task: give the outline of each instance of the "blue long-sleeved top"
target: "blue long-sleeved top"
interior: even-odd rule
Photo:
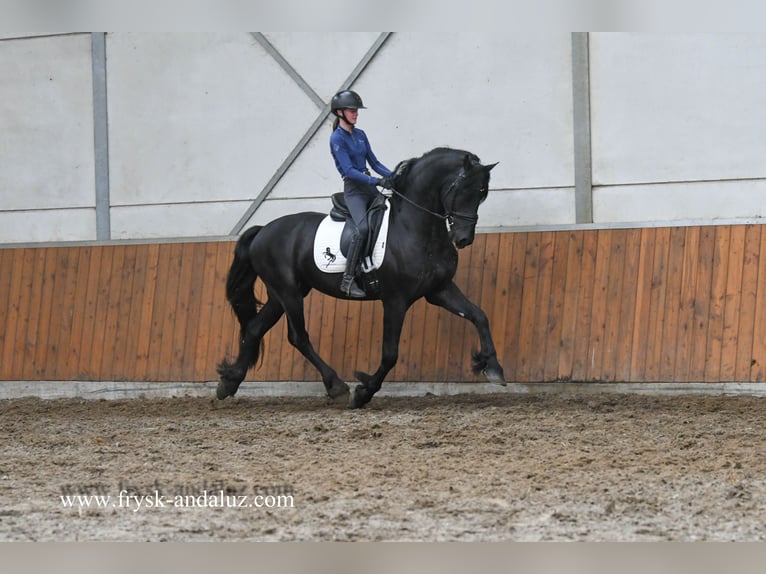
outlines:
[[[385,177],[390,175],[391,171],[377,159],[372,150],[366,135],[361,129],[353,128],[351,134],[339,126],[333,132],[330,138],[330,146],[335,165],[342,177],[347,177],[353,180],[374,185],[378,179],[364,173],[367,169],[367,163],[379,175]]]

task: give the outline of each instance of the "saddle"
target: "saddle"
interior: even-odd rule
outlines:
[[[368,235],[363,238],[362,251],[362,260],[370,256],[373,247],[380,231],[386,209],[386,197],[379,193],[371,203],[367,211]],[[342,192],[331,195],[332,205],[329,218],[338,222],[345,222],[340,241],[341,253],[347,258],[348,250],[356,228]]]

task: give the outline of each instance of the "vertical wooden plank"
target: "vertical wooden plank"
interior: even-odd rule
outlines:
[[[618,363],[621,359],[619,351],[620,347],[620,322],[623,318],[622,312],[631,315],[630,308],[632,301],[624,282],[627,236],[627,231],[623,229],[616,229],[611,231],[611,241],[608,271],[608,286],[605,294],[606,306],[604,314],[603,348],[601,365],[600,380],[607,381],[614,381]]]
[[[638,282],[640,273],[642,233],[640,229],[631,229],[626,231],[624,254],[624,267],[622,281],[622,299],[620,309],[620,315],[617,333],[616,359],[614,367],[614,379],[619,382],[631,381],[631,373],[633,337],[637,312]]]
[[[83,380],[94,380],[95,373],[91,362],[94,332],[96,327],[96,307],[98,303],[98,295],[101,260],[106,247],[93,247],[89,249],[88,268],[84,287],[85,297],[82,309],[82,325],[78,342],[77,354],[72,356],[72,362],[71,366],[76,373],[77,378]]]
[[[435,363],[436,359],[435,352],[435,345],[440,309],[430,304],[426,304],[424,310],[424,329],[420,368],[415,381],[434,381]]]
[[[170,245],[170,259],[166,277],[167,285],[164,307],[164,315],[160,318],[163,321],[160,334],[161,342],[159,346],[158,364],[156,365],[157,381],[173,381],[177,370],[177,352],[176,347],[179,331],[183,330],[185,322],[181,297],[179,296],[184,258],[184,244],[177,243]]]
[[[119,245],[114,248],[115,257],[112,272],[112,284],[109,295],[109,312],[104,344],[104,354],[101,367],[102,378],[109,380],[129,380],[125,372],[126,366],[130,361],[127,350],[128,343],[130,339],[129,329],[130,311],[133,298],[134,281],[137,253],[137,245]]]
[[[520,381],[521,331],[521,318],[523,306],[523,295],[526,259],[527,233],[516,232],[514,236],[512,253],[510,282],[509,286],[508,305],[505,320],[505,344],[503,353],[505,358],[504,367],[507,380],[512,381]]]
[[[552,261],[550,300],[548,312],[546,346],[542,377],[546,381],[552,381],[557,379],[562,348],[562,331],[564,323],[564,313],[568,270],[569,232],[556,232],[554,236],[554,249]]]
[[[0,370],[5,380],[17,380],[21,378],[18,374],[21,370],[15,368],[14,362],[20,343],[20,331],[23,318],[28,309],[25,299],[29,292],[25,275],[31,272],[31,266],[28,270],[25,263],[33,261],[30,249],[13,249],[11,259],[9,264],[13,272],[9,282],[7,310],[3,325],[6,339],[1,350],[0,363]]]
[[[598,247],[598,231],[586,231],[583,238],[581,276],[578,298],[575,331],[575,342],[573,354],[572,379],[576,381],[586,381],[590,361],[589,350],[591,345],[590,341],[591,321],[593,310],[595,279],[595,271]]]
[[[148,380],[149,372],[149,357],[155,344],[154,337],[155,329],[153,319],[155,313],[159,313],[157,306],[158,283],[161,246],[157,244],[151,244],[146,247],[146,270],[144,276],[144,296],[141,307],[137,331],[136,351],[134,357],[135,364],[134,369],[136,380],[143,381]]]
[[[11,368],[14,378],[24,380],[33,380],[37,378],[35,357],[38,348],[40,335],[40,325],[43,306],[43,302],[47,297],[48,279],[45,275],[46,249],[32,248],[22,250],[23,257],[16,269],[21,279],[21,290],[16,296],[14,301],[18,309],[18,316],[14,339],[12,345],[13,353],[10,358]]]
[[[224,358],[219,343],[211,338],[210,325],[212,318],[214,298],[219,292],[216,288],[215,282],[217,275],[217,254],[219,246],[233,248],[234,242],[221,244],[213,243],[205,243],[203,251],[203,255],[198,272],[202,279],[200,290],[199,321],[196,340],[194,346],[194,381],[216,380],[215,365]],[[146,278],[149,266],[148,251],[145,255],[144,274],[144,297],[146,297]],[[215,355],[217,359],[212,362],[207,361],[209,356]]]
[[[280,373],[282,369],[283,346],[289,345],[287,337],[288,331],[287,317],[283,314],[277,324],[272,328],[264,339],[265,345],[265,362],[263,367],[251,370],[246,380],[269,380],[273,381],[280,380]],[[312,299],[311,306],[312,310],[317,308],[321,314],[321,300],[315,300],[316,292],[309,295]],[[229,354],[235,357],[238,351],[235,347]],[[285,369],[293,367],[291,364],[285,366]],[[314,368],[307,364],[303,368]]]
[[[537,295],[537,288],[539,275],[541,232],[529,232],[527,236],[524,261],[521,312],[521,317],[519,325],[518,346],[519,352],[516,369],[516,380],[529,383],[530,379],[532,349],[535,327]]]
[[[13,336],[10,332],[11,328],[15,328],[15,318],[11,321],[11,317],[14,313],[14,309],[15,301],[12,300],[11,290],[12,280],[19,270],[14,268],[14,249],[0,249],[0,379],[8,380],[7,365],[3,359],[4,349],[12,344],[13,340]]]
[[[397,363],[388,376],[386,380],[399,382],[406,381],[406,373],[410,362],[411,346],[412,342],[411,338],[412,326],[412,309],[410,308],[405,317],[402,329],[400,340],[398,359]],[[356,340],[352,337],[358,336],[358,326],[356,332],[352,335],[350,331],[347,336],[351,336],[351,341]]]
[[[761,225],[751,225],[746,225],[746,232],[743,262],[741,312],[739,318],[739,327],[737,351],[734,380],[738,382],[746,382],[750,380],[750,373],[754,356],[753,352],[755,308],[759,293],[757,279],[760,255]]]
[[[93,356],[93,366],[98,380],[110,380],[109,370],[114,359],[115,347],[115,340],[117,329],[117,318],[119,313],[121,286],[123,278],[122,270],[125,253],[125,245],[114,245],[107,248],[107,257],[103,264],[99,294],[99,302],[97,306],[96,325],[94,336],[94,343],[91,349]]]
[[[757,276],[758,296],[756,297],[753,320],[754,324],[753,331],[753,342],[750,376],[751,382],[763,382],[766,378],[766,290],[760,288],[766,284],[766,233],[763,229],[762,225],[761,228],[761,238],[759,248],[759,255]]]
[[[567,233],[566,274],[566,281],[564,293],[563,308],[561,312],[561,325],[559,359],[557,370],[557,378],[561,380],[570,380],[573,375],[573,370],[576,335],[577,313],[582,283],[582,267],[583,243],[585,232],[581,231],[572,231]]]
[[[744,269],[746,229],[743,225],[731,226],[729,249],[727,278],[725,291],[720,373],[718,381],[729,382],[736,380],[735,374],[736,368],[740,317],[741,316],[742,280]]]
[[[516,234],[510,233],[498,234],[499,240],[497,263],[497,275],[495,291],[493,297],[495,302],[494,311],[490,318],[490,327],[498,354],[498,360],[505,370],[505,363],[512,359],[506,355],[506,338],[505,322],[508,315],[511,285],[513,241]],[[452,353],[456,352],[453,347]]]
[[[704,382],[708,338],[709,310],[711,302],[711,293],[716,244],[716,232],[714,227],[706,226],[700,228],[699,251],[697,269],[697,276],[695,292],[694,315],[690,362],[688,380],[692,382]]]
[[[682,277],[679,298],[678,328],[675,341],[676,351],[675,365],[672,380],[679,382],[690,382],[690,364],[694,329],[695,297],[699,258],[700,240],[700,226],[686,227],[685,247],[681,273]]]
[[[91,263],[94,248],[89,246],[78,247],[79,258],[76,283],[71,305],[73,313],[67,351],[61,371],[57,376],[60,380],[75,380],[80,378],[79,366],[81,358],[84,330],[87,323],[86,317],[88,305],[88,289]]]
[[[110,356],[105,362],[104,357],[107,347],[111,350],[114,343],[113,339],[107,341],[106,337],[109,318],[109,298],[112,292],[112,287],[119,285],[119,279],[113,276],[113,266],[117,252],[116,245],[101,247],[101,264],[94,269],[95,273],[96,289],[94,300],[92,331],[89,347],[83,350],[83,354],[88,353],[87,366],[87,373],[91,380],[105,380],[106,376],[101,367],[109,364]]]
[[[56,335],[59,331],[58,318],[53,312],[54,300],[57,305],[61,304],[61,295],[57,292],[61,285],[61,280],[66,278],[59,276],[65,274],[58,267],[61,248],[41,248],[45,256],[45,261],[42,296],[39,320],[35,335],[37,340],[34,355],[32,359],[33,371],[32,379],[49,380],[48,369],[51,364],[51,357],[49,353],[49,341],[51,337]]]
[[[500,234],[484,234],[485,243],[482,276],[482,284],[481,295],[476,304],[484,311],[488,319],[491,333],[494,320],[496,313],[496,296],[498,284],[499,266],[505,263],[499,261],[500,243]],[[462,327],[461,331],[455,330],[457,335],[463,335],[460,339],[466,342],[462,345],[464,356],[472,348],[480,349],[480,343],[476,329],[469,321],[453,316],[453,323]],[[470,380],[471,371],[465,369],[462,375],[462,380]],[[483,376],[479,375],[477,380],[484,380]],[[448,352],[452,355],[452,346]],[[470,341],[475,343],[468,343]]]
[[[646,360],[644,380],[655,382],[662,380],[660,375],[662,351],[662,339],[664,320],[665,304],[668,276],[668,261],[670,245],[670,228],[658,228],[656,232],[656,238],[653,262],[649,314],[649,321],[647,333]]]
[[[66,380],[67,376],[66,367],[68,357],[71,351],[74,328],[74,316],[79,310],[75,305],[78,281],[80,274],[80,259],[82,248],[78,247],[60,248],[58,267],[64,270],[66,276],[61,278],[61,286],[57,289],[60,293],[60,299],[58,303],[54,302],[52,313],[57,316],[58,327],[49,340],[49,348],[50,364],[49,377],[54,380]]]
[[[370,352],[367,358],[366,366],[360,363],[360,369],[354,370],[361,370],[368,373],[371,373],[377,370],[381,361],[381,357],[383,334],[383,307],[381,301],[372,301],[367,303],[371,310],[370,314],[372,318],[371,331],[372,335],[370,339]]]
[[[196,244],[192,243],[182,243],[177,246],[178,260],[178,278],[175,290],[172,295],[173,302],[175,309],[174,315],[175,319],[171,341],[171,352],[170,359],[163,374],[163,380],[170,381],[187,381],[184,376],[186,369],[185,364],[191,360],[190,350],[185,345],[187,335],[195,332],[193,317],[191,317],[189,311],[194,295],[193,287],[194,255]]]
[[[409,312],[410,318],[410,342],[408,351],[407,368],[400,375],[404,380],[413,381],[421,380],[423,360],[423,351],[425,335],[425,325],[426,309],[430,306],[422,299],[415,302],[412,306]],[[361,341],[363,335],[360,330],[359,341]]]
[[[608,306],[609,268],[613,238],[613,230],[599,230],[597,234],[597,246],[595,268],[593,279],[594,283],[594,293],[591,310],[592,314],[590,325],[589,343],[586,358],[586,381],[597,381],[602,380],[603,373],[604,341]]]
[[[657,230],[653,228],[643,228],[641,232],[636,287],[635,309],[633,323],[630,370],[630,381],[641,381],[645,380],[647,348],[651,308],[652,280],[653,276],[654,256]]]
[[[686,229],[680,227],[671,228],[667,268],[665,302],[663,314],[664,319],[662,333],[662,340],[660,354],[659,377],[661,381],[672,381],[675,371],[676,354],[678,347],[677,342],[681,292],[683,279],[683,267]]]
[[[339,301],[336,304],[336,312],[333,318],[332,337],[333,338],[330,352],[327,356],[327,361],[330,366],[335,369],[341,378],[345,378],[344,372],[347,372],[349,365],[346,361],[346,348],[354,345],[354,341],[349,336],[348,330],[353,316],[359,311],[355,307],[354,309],[347,303]],[[307,308],[306,316],[311,316]]]
[[[532,382],[543,382],[545,374],[546,349],[551,327],[549,320],[549,313],[551,297],[551,291],[553,268],[553,258],[555,251],[555,244],[556,232],[542,232],[539,258],[537,291],[535,297],[535,311],[534,328],[532,332],[533,337],[529,363],[530,362],[529,377]]]
[[[715,257],[714,257],[708,324],[708,336],[705,360],[705,382],[716,382],[720,381],[723,339],[724,317],[726,290],[728,280],[729,254],[731,235],[731,227],[727,226],[716,227]]]
[[[126,262],[123,269],[122,291],[120,296],[121,306],[121,314],[118,320],[118,327],[115,339],[115,361],[113,366],[114,376],[117,380],[135,381],[135,370],[138,345],[141,312],[144,304],[146,284],[147,262],[148,249],[146,245],[135,245],[126,250]]]
[[[179,375],[181,381],[196,382],[206,380],[197,374],[195,350],[201,327],[200,317],[204,304],[202,297],[202,293],[205,283],[205,266],[206,245],[202,243],[195,243],[188,246],[184,265],[191,268],[186,281],[186,296],[187,302],[184,311],[187,315],[186,330],[181,346],[182,355],[180,360],[181,368]]]
[[[162,362],[169,360],[169,354],[163,357],[162,346],[167,337],[172,336],[172,328],[168,329],[167,323],[168,319],[168,305],[167,300],[172,289],[170,285],[172,273],[171,269],[172,261],[172,244],[159,244],[159,248],[155,281],[154,298],[145,366],[145,380],[152,381],[161,381],[160,371],[162,367]],[[167,341],[165,347],[167,353],[168,346]]]

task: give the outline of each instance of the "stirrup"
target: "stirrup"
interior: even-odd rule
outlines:
[[[354,298],[364,298],[367,296],[366,292],[359,287],[353,277],[348,275],[344,275],[340,288],[343,293],[349,297]]]

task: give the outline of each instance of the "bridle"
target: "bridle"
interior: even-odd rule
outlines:
[[[465,222],[463,225],[475,225],[478,220],[478,214],[467,214],[458,212],[454,210],[456,190],[466,177],[465,169],[461,169],[459,173],[447,189],[440,196],[441,203],[447,213],[442,214],[432,211],[416,203],[395,189],[390,190],[396,195],[423,212],[447,222],[450,228],[458,227],[454,219],[459,219]],[[445,200],[452,193],[452,209],[447,209]]]

